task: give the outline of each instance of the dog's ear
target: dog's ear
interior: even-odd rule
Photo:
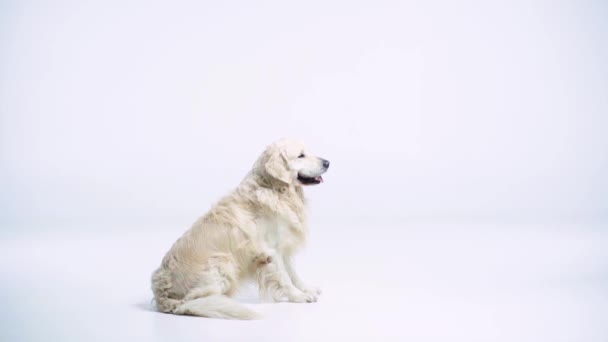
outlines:
[[[266,151],[267,155],[267,161],[263,164],[267,174],[274,178],[286,183],[291,183],[291,177],[286,165],[286,161],[281,150],[277,147],[273,146]]]

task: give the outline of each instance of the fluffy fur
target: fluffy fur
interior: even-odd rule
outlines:
[[[282,140],[269,145],[237,188],[221,200],[205,215],[196,221],[186,233],[176,241],[164,258],[161,265],[152,275],[152,288],[157,309],[162,312],[184,315],[194,315],[214,318],[253,319],[259,317],[256,313],[230,298],[240,285],[249,279],[255,279],[262,294],[275,301],[306,302],[316,302],[321,291],[305,285],[296,274],[291,263],[291,256],[305,243],[306,235],[305,201],[302,185],[322,183],[321,175],[328,169],[329,161],[310,155],[303,145],[291,140]]]

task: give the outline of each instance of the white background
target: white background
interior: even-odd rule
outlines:
[[[606,315],[606,253],[608,206],[608,6],[600,1],[476,1],[309,1],[305,2],[239,1],[211,2],[5,1],[0,4],[0,231],[3,242],[1,298],[6,300],[0,332],[14,340],[48,337],[90,339],[113,322],[133,322],[103,336],[108,340],[128,336],[130,330],[161,340],[178,330],[184,336],[198,340],[215,331],[231,330],[231,339],[248,339],[247,331],[225,322],[158,315],[142,304],[151,298],[147,279],[173,241],[218,198],[237,185],[265,146],[280,137],[295,137],[307,143],[313,152],[333,162],[323,185],[306,190],[311,204],[311,242],[301,266],[328,291],[314,308],[260,304],[271,316],[286,306],[300,329],[265,335],[273,319],[247,325],[266,338],[321,340],[323,335],[435,339],[492,340],[511,337],[521,340],[605,340],[607,335],[598,318]],[[70,319],[89,309],[91,321],[75,325]],[[550,279],[557,288],[538,285],[534,278]],[[87,267],[91,263],[103,265],[103,272]],[[362,271],[348,261],[361,260]],[[462,292],[450,292],[455,280]]]

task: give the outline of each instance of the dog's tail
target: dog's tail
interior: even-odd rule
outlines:
[[[187,301],[180,305],[173,311],[174,314],[199,316],[213,318],[250,320],[260,318],[259,314],[249,309],[231,298],[221,295],[212,295],[214,296],[203,297],[188,301]]]
[[[162,312],[183,315],[191,315],[211,318],[236,319],[248,320],[261,318],[259,314],[249,309],[245,306],[230,298],[222,295],[214,295],[186,301],[170,298],[169,292],[172,287],[171,278],[167,271],[161,267],[152,275],[152,288],[157,309]]]

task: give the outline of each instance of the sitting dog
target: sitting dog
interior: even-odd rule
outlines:
[[[291,256],[303,245],[307,234],[304,196],[302,186],[321,184],[330,161],[311,155],[302,144],[292,140],[280,140],[267,147],[238,187],[212,207],[210,211],[195,222],[191,228],[175,242],[164,258],[160,267],[152,274],[152,288],[157,309],[166,313],[230,319],[253,319],[259,317],[256,313],[231,298],[240,285],[249,279],[256,279],[261,293],[275,301],[285,301],[302,303],[316,302],[320,293],[319,289],[306,286],[296,274],[291,262]]]

